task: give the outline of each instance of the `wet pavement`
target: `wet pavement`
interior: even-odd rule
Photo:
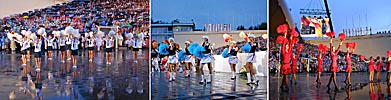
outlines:
[[[73,68],[71,61],[67,61],[64,63],[60,63],[59,56],[55,51],[53,60],[47,60],[45,55],[42,57],[41,72],[36,72],[34,57],[32,56],[31,60],[25,67],[21,66],[21,54],[12,54],[9,52],[0,51],[0,88],[0,97],[5,97],[9,99],[20,100],[27,100],[43,98],[45,100],[101,100],[99,99],[108,100],[139,99],[143,99],[147,100],[149,97],[149,93],[148,60],[149,56],[147,50],[143,50],[141,54],[146,54],[139,56],[138,63],[135,64],[131,50],[119,50],[113,53],[113,61],[111,65],[106,65],[105,56],[104,51],[96,52],[95,50],[93,62],[88,62],[88,51],[82,51],[79,52],[77,68]]]
[[[337,73],[337,77],[338,87],[341,91],[335,91],[333,83],[329,86],[333,89],[328,92],[326,86],[331,73],[322,73],[321,79],[321,83],[320,88],[316,87],[316,73],[301,73],[297,75],[297,81],[296,85],[294,84],[289,84],[289,91],[282,91],[279,87],[281,83],[282,78],[280,78],[275,75],[271,74],[270,81],[270,100],[344,100],[342,99],[349,100],[390,100],[391,97],[390,90],[391,87],[387,86],[386,80],[385,75],[386,77],[386,72],[381,72],[381,81],[379,82],[369,83],[369,73],[365,72],[356,72],[351,74],[351,79],[352,85],[347,87],[344,83],[346,73]],[[375,77],[376,79],[376,72]]]
[[[151,89],[152,87],[151,96],[152,100],[165,99],[176,99],[183,100],[181,99],[199,100],[222,99],[242,99],[246,100],[247,99],[251,100],[258,99],[267,99],[267,77],[257,77],[259,80],[259,85],[252,85],[250,86],[246,85],[247,81],[243,76],[238,77],[235,81],[230,79],[232,74],[228,73],[214,73],[212,83],[204,85],[200,84],[201,76],[195,73],[196,72],[192,73],[190,78],[185,78],[183,73],[178,73],[175,81],[169,83],[169,79],[167,73],[163,72],[153,72],[151,78],[151,84],[152,82]]]

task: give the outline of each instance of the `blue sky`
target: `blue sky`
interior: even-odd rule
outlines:
[[[176,18],[183,22],[191,22],[191,19],[193,19],[198,29],[203,28],[204,24],[209,24],[207,23],[216,24],[232,24],[232,28],[235,29],[239,25],[243,25],[247,28],[252,25],[256,25],[263,22],[267,22],[267,0],[151,0],[151,6],[152,4],[151,10],[152,14],[151,15],[153,21],[160,20],[170,22]]]
[[[331,9],[331,16],[335,32],[338,33],[342,32],[342,29],[347,28],[353,28],[353,22],[355,27],[361,26],[364,27],[367,25],[372,27],[373,31],[371,32],[375,33],[382,30],[391,30],[391,5],[390,7],[391,1],[389,0],[328,0],[330,11]],[[300,20],[301,14],[299,14],[299,9],[304,8],[305,5],[310,4],[310,1],[312,1],[313,6],[310,8],[319,8],[319,6],[315,6],[316,3],[321,5],[325,10],[323,0],[286,0],[285,1],[288,7],[293,18],[298,27]]]

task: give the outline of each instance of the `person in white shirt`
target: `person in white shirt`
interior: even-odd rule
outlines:
[[[59,37],[60,54],[61,58],[61,62],[64,63],[65,61],[65,51],[67,50],[66,43],[67,39],[66,41],[66,36],[64,35],[62,35],[60,39]]]
[[[54,39],[52,35],[49,35],[47,39],[46,37],[45,40],[47,44],[48,56],[48,60],[52,60],[53,54],[52,52],[54,44],[54,41],[55,37]]]
[[[70,35],[66,35],[68,36],[64,39],[66,39],[66,43],[67,51],[66,51],[68,59],[67,58],[68,61],[71,60],[71,50],[70,52],[71,48],[71,39]]]
[[[105,47],[106,57],[106,62],[107,60],[106,64],[111,64],[112,51],[113,47],[112,49],[114,42],[114,40],[112,36],[108,36],[104,39],[105,43]]]
[[[135,59],[134,62],[137,62],[138,57],[138,53],[144,44],[143,40],[140,40],[142,39],[136,36],[132,41],[131,43],[132,43],[134,58]]]
[[[79,41],[77,37],[73,36],[72,35],[71,44],[71,52],[73,63],[73,68],[77,68],[77,61],[76,57],[78,54],[78,46],[80,42]]]
[[[97,37],[95,38],[97,49],[98,53],[99,52],[101,47],[102,41],[103,40],[99,37]]]
[[[30,43],[28,39],[28,38],[25,37],[21,40],[23,41],[16,41],[19,42],[22,48],[21,47],[22,61],[22,66],[26,66],[26,60],[27,60],[26,56],[29,46],[30,48]]]
[[[89,36],[88,38],[87,36],[87,40],[86,38],[87,42],[88,50],[89,58],[89,62],[92,62],[93,60],[93,52],[95,44],[95,41],[93,36]]]
[[[34,42],[34,47],[35,45],[34,52],[34,58],[35,56],[36,65],[37,69],[40,69],[41,61],[42,54],[41,53],[41,49],[43,42],[42,44],[41,37],[38,37]]]

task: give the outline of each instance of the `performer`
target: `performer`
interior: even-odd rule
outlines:
[[[160,72],[158,60],[158,51],[159,53],[158,48],[158,43],[155,41],[152,42],[152,46],[151,51],[152,49],[151,53],[152,67],[152,71],[153,73],[156,69],[159,73]]]
[[[112,51],[113,47],[113,44],[114,40],[112,36],[108,36],[103,40],[105,41],[105,45],[106,59],[106,64],[110,65],[111,64],[111,60],[113,49]]]
[[[288,90],[289,90],[288,83],[288,76],[291,72],[290,65],[291,56],[292,52],[292,47],[293,49],[292,45],[287,43],[287,40],[284,40],[283,44],[282,45],[282,49],[281,53],[283,58],[282,63],[281,69],[281,73],[283,76],[282,82],[280,87],[283,91],[284,90],[284,86],[285,84],[285,89]],[[285,34],[284,38],[286,39],[287,38],[287,34]],[[292,36],[291,39],[293,38]]]
[[[176,74],[177,70],[178,59],[177,54],[179,50],[179,45],[176,44],[174,39],[173,38],[169,38],[169,51],[168,49],[169,54],[168,57],[169,55],[168,62],[169,63],[168,70],[169,74],[170,72],[170,77],[169,81],[172,82],[170,81],[175,81]]]
[[[201,72],[201,76],[202,80],[201,80],[200,84],[204,84],[205,82],[210,83],[212,80],[213,68],[212,63],[214,62],[214,58],[212,56],[213,52],[213,48],[209,42],[209,38],[208,36],[204,36],[202,37],[203,41],[202,45],[205,49],[205,51],[203,53],[204,57],[202,57],[200,62],[201,64],[200,70]],[[208,66],[209,70],[209,77],[207,81],[206,80],[204,76],[203,68],[205,64]]]
[[[71,41],[72,43],[71,39],[72,40],[70,35],[72,34],[68,34],[66,38],[64,39],[66,39],[66,43],[67,51],[66,51],[68,59],[66,60],[70,61],[71,59],[71,50],[70,52],[71,48]]]
[[[48,56],[48,60],[52,60],[53,54],[52,52],[54,44],[54,41],[55,37],[54,39],[52,35],[49,35],[48,38],[45,38],[47,44]]]
[[[368,63],[369,62],[368,70],[370,74],[369,79],[370,83],[371,83],[375,82],[373,80],[374,76],[375,64],[376,60],[375,62],[374,59],[373,60],[372,55],[369,59],[369,61],[368,61],[364,59],[363,58],[364,62]]]
[[[26,65],[27,60],[26,62],[27,59],[26,56],[28,49],[29,47],[30,49],[30,42],[28,38],[26,37],[25,37],[21,40],[23,41],[18,41],[21,45],[22,46],[21,50],[22,58],[22,66],[26,66],[27,64]]]
[[[89,61],[90,62],[94,61],[93,60],[93,52],[95,44],[94,45],[95,41],[93,36],[88,36],[86,40],[87,40],[88,46]]]
[[[331,74],[329,81],[327,85],[328,90],[330,90],[330,84],[332,80],[333,80],[335,87],[336,91],[339,91],[336,78],[336,73],[339,72],[338,66],[337,63],[338,63],[337,61],[338,57],[337,55],[339,52],[340,48],[343,43],[343,41],[341,41],[337,49],[336,50],[334,46],[333,48],[332,41],[333,43],[333,38],[330,38],[330,54],[332,62],[332,63],[330,67],[330,71],[332,72],[332,76]]]
[[[42,56],[41,51],[41,47],[43,43],[42,44],[41,37],[37,37],[39,38],[35,39],[34,44],[35,44],[34,55],[36,63],[37,70],[38,69],[40,69],[41,65],[41,58]]]
[[[321,84],[320,77],[321,73],[324,72],[323,63],[323,61],[326,55],[327,54],[321,51],[319,51],[317,59],[318,63],[317,70],[318,74],[317,72],[317,79],[316,80],[317,84]]]
[[[382,74],[380,74],[382,70],[382,68],[384,64],[383,63],[385,60],[385,58],[382,58],[381,61],[379,55],[377,58],[378,62],[376,67],[378,67],[376,69],[377,73],[377,77],[376,78],[377,82],[378,82],[382,81],[380,79],[380,75]]]
[[[185,41],[185,47],[186,45],[185,50],[185,61],[184,61],[185,63],[186,73],[185,77],[190,77],[191,69],[193,66],[192,62],[194,61],[193,55],[190,53],[189,47],[191,43],[190,41]]]
[[[165,69],[163,70],[167,71],[167,67],[168,63],[167,64],[168,56],[168,52],[167,54],[161,53],[164,51],[160,50],[159,51],[159,57],[160,65],[162,65],[162,70]],[[164,44],[169,45],[169,41],[168,40],[164,40],[163,42],[162,40],[162,44]],[[168,51],[169,48],[165,48],[164,52],[165,51]]]
[[[254,34],[250,34],[249,37],[249,43],[251,47],[251,49],[247,57],[246,69],[247,73],[247,78],[249,79],[250,76],[249,75],[251,72],[251,84],[258,84],[259,80],[257,80],[255,74],[256,74],[256,70],[254,68],[253,63],[256,63],[256,58],[255,53],[257,49],[261,48],[261,46],[257,41],[256,43],[255,36]],[[250,81],[248,80],[247,84],[249,85]]]
[[[60,54],[61,58],[61,62],[64,63],[65,63],[65,51],[67,50],[66,43],[67,39],[65,35],[61,35],[61,38],[59,38]]]
[[[228,51],[229,57],[228,61],[230,65],[231,69],[231,71],[232,75],[231,80],[235,80],[236,78],[235,71],[236,73],[236,64],[238,63],[238,59],[237,54],[239,50],[239,47],[238,49],[236,41],[231,41]]]
[[[71,53],[73,62],[73,68],[77,68],[77,59],[76,58],[78,54],[78,46],[80,43],[78,39],[79,38],[75,36],[71,36],[73,37],[71,41],[71,45],[72,45],[71,49]]]
[[[352,73],[351,61],[351,57],[353,54],[355,50],[355,49],[348,47],[346,52],[346,56],[345,57],[347,66],[346,67],[345,71],[347,72],[347,76],[346,77],[345,82],[347,85],[351,85],[350,79],[351,71]]]
[[[387,62],[388,60],[387,70],[387,74],[386,78],[388,79],[388,85],[390,85],[391,86],[391,74],[390,76],[391,70],[391,62],[390,64],[391,60],[391,55],[388,55]],[[391,87],[390,89],[391,92]]]
[[[135,60],[133,61],[137,63],[138,57],[138,53],[142,48],[142,47],[144,44],[143,40],[139,37],[137,36],[133,39],[132,44],[133,44],[132,48],[133,47],[134,58]]]
[[[31,52],[35,52],[33,50],[35,49],[31,46],[35,46],[33,45],[33,41],[29,38],[27,38],[26,41],[28,44],[29,45],[27,49],[26,50],[27,54],[26,55],[26,61],[30,61],[31,56],[30,53]]]
[[[99,52],[101,47],[102,41],[102,39],[101,38],[97,36],[96,38],[95,36],[96,45],[98,53]]]

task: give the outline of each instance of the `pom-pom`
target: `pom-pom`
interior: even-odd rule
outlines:
[[[347,42],[345,44],[346,48],[351,48],[351,43]]]
[[[131,33],[128,33],[124,35],[129,38],[133,38],[133,35]]]
[[[166,44],[160,44],[158,49],[160,54],[164,55],[168,55],[170,53],[168,52],[169,46]]]
[[[225,38],[227,39],[224,39],[224,42],[229,42],[229,38]]]
[[[47,34],[46,33],[44,28],[40,28],[37,32],[38,36],[39,35]]]
[[[23,36],[21,35],[17,35],[16,38],[17,40],[21,41],[23,38]]]
[[[248,44],[246,44],[242,47],[242,51],[246,53],[249,53],[251,49],[251,45],[247,43]]]
[[[193,51],[200,45],[197,43],[191,43],[188,49],[191,54],[193,54]]]
[[[62,35],[67,35],[65,32],[65,30],[61,30],[60,32],[62,37]]]
[[[284,34],[288,32],[288,25],[286,24],[281,24],[283,25],[279,25],[277,28],[277,33],[282,34]]]
[[[25,35],[27,31],[25,30],[21,30],[21,34],[24,35]]]
[[[361,55],[360,58],[362,61],[365,61],[365,56],[363,55]]]
[[[299,40],[298,38],[293,38],[292,41],[294,44],[297,44]]]
[[[228,48],[225,48],[222,53],[223,58],[225,58],[229,57],[228,50]]]
[[[36,34],[30,34],[30,38],[33,40],[37,39],[38,38]]]
[[[299,44],[297,47],[298,51],[301,51],[303,47],[303,44]]]
[[[387,52],[387,56],[391,56],[391,50],[388,50]]]
[[[203,46],[199,46],[193,51],[193,55],[198,58],[203,58],[204,56],[203,52],[206,51],[204,47]]]
[[[141,34],[137,34],[137,37],[142,39],[143,37],[144,39],[144,35],[140,33]]]
[[[294,27],[292,27],[292,31],[290,33],[291,36],[298,37],[300,35],[298,33]]]
[[[343,33],[340,33],[339,35],[339,39],[342,41],[344,41],[346,37],[347,36]]]
[[[333,32],[327,32],[326,35],[331,38],[334,38],[335,33]]]
[[[100,38],[104,37],[104,32],[100,31],[95,35],[98,35],[96,36]]]
[[[111,36],[114,36],[115,34],[116,33],[112,30],[108,32],[110,33],[107,35]]]
[[[185,54],[186,56],[185,51],[181,50],[178,54],[179,61],[184,61],[185,59]]]
[[[244,34],[243,30],[241,33],[240,31],[239,37],[244,38],[248,37],[247,36],[245,32]]]
[[[230,37],[231,36],[225,33],[224,35],[223,33],[223,39],[226,39]]]
[[[278,45],[279,44],[282,44],[284,41],[285,40],[284,36],[278,36],[276,41]]]
[[[14,36],[15,38],[14,34],[10,33],[7,33],[7,38],[11,40],[13,39]]]
[[[353,49],[356,49],[356,42],[352,42],[351,46],[352,46]]]
[[[88,33],[90,37],[93,37],[94,36],[93,32],[90,32]]]
[[[69,26],[65,28],[64,33],[65,35],[69,35],[73,34],[74,30],[74,28]]]

